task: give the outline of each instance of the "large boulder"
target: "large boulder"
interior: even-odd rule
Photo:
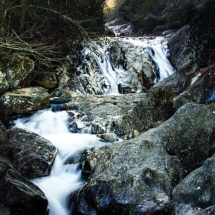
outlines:
[[[48,92],[44,88],[38,87],[33,87],[31,88],[27,88],[17,89],[6,93],[0,97],[1,113],[5,116],[12,116],[10,115],[29,113],[29,112],[38,110],[46,108],[49,104],[50,97],[49,96]]]
[[[21,174],[26,177],[31,178],[45,176],[49,174],[54,160],[56,155],[57,151],[56,147],[52,145],[49,141],[38,135],[30,131],[15,127],[13,127],[9,132],[9,139],[8,141],[13,148],[14,152],[14,157],[13,162]]]
[[[174,214],[177,215],[208,215],[206,214],[213,215],[215,212],[215,158],[214,154],[211,158],[207,159],[201,167],[197,169],[192,172],[180,183],[174,188],[173,193],[173,200],[175,207]]]
[[[48,202],[43,192],[39,188],[29,181],[18,172],[13,166],[10,161],[4,158],[0,157],[0,213],[3,215],[30,215],[28,214],[35,215],[47,215],[47,210]]]
[[[180,182],[184,177],[197,168],[202,165],[204,161],[214,153],[213,143],[215,131],[213,112],[215,105],[202,105],[190,103],[180,108],[171,118],[156,128],[148,130],[140,136],[129,141],[126,141],[106,146],[94,151],[83,165],[84,172],[91,173],[87,183],[80,191],[77,196],[77,209],[80,214],[171,214],[173,210],[173,206],[170,200],[174,186]]]
[[[34,62],[29,57],[20,55],[18,54],[13,54],[10,59],[7,66],[7,73],[6,71],[7,76],[7,80],[11,89],[15,89],[19,87],[19,86],[23,87],[28,86],[28,78],[33,71],[34,69]]]

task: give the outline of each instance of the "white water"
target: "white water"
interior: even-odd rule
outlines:
[[[161,81],[166,78],[170,75],[174,73],[175,71],[171,64],[170,63],[167,57],[169,55],[169,51],[167,47],[167,43],[163,37],[157,37],[152,39],[142,37],[144,38],[137,38],[121,39],[128,42],[128,41],[134,44],[135,45],[143,47],[143,48],[147,54],[148,53],[155,63],[158,65],[159,69],[159,73],[160,77],[157,81]],[[154,52],[154,55],[151,51],[150,53],[150,49],[151,47]]]
[[[117,40],[121,40],[126,43],[130,43],[135,46],[141,47],[149,58],[151,62],[151,66],[153,69],[155,76],[154,83],[161,81],[169,76],[175,72],[168,59],[169,55],[169,51],[167,46],[167,42],[164,37],[149,38],[145,37],[139,37],[137,38],[133,37],[128,38],[117,38]],[[85,47],[85,54],[91,53],[100,69],[101,72],[105,77],[110,87],[106,94],[119,94],[118,90],[119,78],[125,76],[125,77],[129,76],[130,72],[123,69],[123,65],[119,65],[120,68],[114,68],[110,61],[109,46],[108,41],[106,44],[98,45],[97,43],[96,50],[92,51],[88,48],[87,50]],[[143,90],[141,85],[139,82],[140,88],[139,86],[136,92]],[[121,82],[126,83],[126,78]],[[116,40],[113,37],[112,40]],[[130,81],[127,85],[129,86]]]
[[[111,64],[109,57],[109,53],[106,46],[102,47],[104,48],[98,47],[100,56],[102,59],[101,61],[98,56],[94,53],[92,51],[92,54],[95,58],[99,66],[101,71],[103,74],[107,79],[110,85],[110,89],[108,93],[109,94],[119,94],[118,89],[116,73],[112,67]]]
[[[50,110],[46,110],[37,113],[30,117],[19,119],[15,121],[16,126],[30,130],[42,136],[50,141],[57,147],[58,153],[55,160],[50,176],[39,178],[32,180],[32,182],[42,189],[48,199],[49,203],[49,208],[50,210],[49,215],[70,215],[71,213],[68,200],[70,194],[78,190],[82,186],[84,182],[81,178],[81,170],[79,169],[77,164],[68,164],[68,159],[86,149],[95,147],[96,148],[105,145],[96,136],[88,134],[77,134],[69,133],[67,127],[68,114],[64,111],[55,113]]]

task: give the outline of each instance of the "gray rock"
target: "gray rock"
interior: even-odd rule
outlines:
[[[69,103],[65,104],[63,108],[67,110],[78,110],[80,115],[82,116],[82,121],[87,123],[88,126],[91,126],[91,132],[95,134],[108,133],[108,132],[120,134],[126,132],[127,130],[132,132],[135,126],[136,130],[137,130],[142,127],[136,128],[138,123],[139,124],[143,125],[133,113],[135,107],[139,104],[141,100],[145,99],[145,94],[128,94],[124,95],[115,95],[117,96],[109,95],[94,96],[92,95],[85,95],[73,97]],[[129,114],[132,114],[131,119],[133,116],[133,121],[131,122],[128,122],[127,117]],[[90,117],[90,120],[85,121]],[[133,125],[132,122],[135,122]]]
[[[28,57],[17,54],[13,54],[11,57],[9,62],[7,66],[7,73],[6,71],[7,76],[7,80],[11,89],[15,89],[19,87],[19,86],[24,87],[27,85],[23,82],[25,82],[29,76],[33,71],[34,67],[34,62]]]
[[[194,70],[195,67],[191,59],[193,53],[190,53],[186,52],[188,36],[189,36],[189,26],[187,25],[185,26],[184,26],[172,35],[168,40],[169,49],[171,54],[170,56],[173,67],[178,71],[180,70],[181,71],[187,72],[190,70]]]
[[[10,143],[13,148],[15,154],[14,155],[13,163],[17,166],[16,167],[23,176],[30,178],[45,176],[49,174],[54,160],[56,155],[57,151],[56,147],[52,145],[49,141],[34,133],[26,130],[15,127],[9,131],[9,138],[8,142]]]
[[[83,214],[109,213],[114,214],[172,214],[173,210],[173,206],[171,203],[171,194],[175,185],[191,172],[203,164],[204,161],[214,153],[213,144],[213,138],[215,134],[213,111],[215,105],[202,105],[190,103],[183,106],[168,120],[156,128],[151,129],[134,139],[102,147],[92,153],[84,164],[84,168],[91,174],[87,182],[77,195],[77,211]],[[91,210],[86,213],[85,208]]]
[[[173,113],[173,109],[172,100],[174,95],[171,91],[160,88],[155,91],[151,92],[147,94],[140,93],[136,94],[114,95],[103,95],[99,96],[89,95],[76,96],[72,97],[70,102],[61,107],[66,110],[78,110],[80,115],[84,121],[88,114],[90,113],[92,120],[85,124],[91,128],[91,133],[95,134],[108,133],[115,133],[118,135],[129,134],[136,130],[140,132],[146,131],[150,128],[157,126],[170,117]]]
[[[49,104],[49,100],[50,98],[48,92],[44,88],[38,87],[34,87],[30,88],[27,88],[17,89],[6,93],[0,97],[1,112],[6,116],[10,116],[16,114],[20,114],[29,113],[29,112],[38,110],[46,108]]]
[[[47,215],[48,202],[43,192],[39,188],[29,181],[18,172],[13,166],[9,160],[0,157],[0,211],[2,215],[15,215],[19,214],[26,215]]]
[[[215,154],[211,158],[207,159],[201,167],[197,169],[192,172],[175,187],[173,191],[173,200],[175,207],[174,214],[181,215],[199,215],[214,214],[215,210],[215,201],[214,203],[215,195]]]
[[[118,141],[118,138],[116,134],[112,133],[104,133],[106,134],[101,134],[97,136],[100,137],[103,141],[108,142],[113,142]]]

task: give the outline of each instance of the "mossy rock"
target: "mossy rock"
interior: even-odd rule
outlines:
[[[6,74],[7,80],[11,89],[15,89],[19,87],[25,87],[26,83],[26,81],[31,73],[33,72],[34,68],[34,62],[29,57],[20,55],[18,54],[13,54],[11,57],[11,58],[7,65],[7,69]]]

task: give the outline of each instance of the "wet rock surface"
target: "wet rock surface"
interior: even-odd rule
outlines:
[[[34,133],[24,129],[13,127],[9,132],[9,139],[8,141],[12,147],[14,151],[14,157],[13,162],[20,173],[24,176],[28,178],[32,178],[44,176],[48,175],[50,173],[52,165],[56,155],[57,151],[56,147],[52,145],[49,141],[38,135]]]
[[[0,157],[0,211],[2,215],[16,215],[20,214],[25,215],[47,215],[47,210],[48,202],[43,192],[39,188],[29,181],[18,172],[13,166],[9,160],[4,158]]]
[[[79,120],[86,123],[86,126],[91,126],[91,132],[95,134],[106,133],[106,131],[118,133],[118,134],[126,131],[126,126],[128,127],[130,126],[123,122],[123,117],[127,116],[127,115],[139,102],[145,98],[145,94],[127,94],[123,96],[121,95],[103,95],[99,96],[89,95],[76,96],[68,103],[63,106],[63,109],[70,110],[77,110],[78,114],[77,116]],[[138,119],[136,122],[139,123]]]

